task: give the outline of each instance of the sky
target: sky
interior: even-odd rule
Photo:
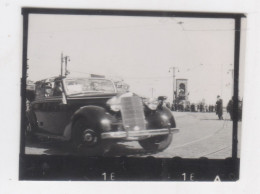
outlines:
[[[171,67],[175,67],[175,78],[188,79],[189,100],[195,104],[203,99],[209,104],[215,104],[217,95],[220,95],[226,104],[231,97],[232,93],[232,70],[234,66],[234,19],[215,19],[181,18],[176,17],[172,18],[120,16],[85,16],[63,15],[29,14],[28,60],[28,79],[35,81],[54,76],[60,75],[61,53],[70,57],[68,68],[72,76],[84,77],[91,73],[121,78],[130,85],[130,90],[143,96],[150,97],[165,95],[172,101],[173,81],[173,73]],[[244,60],[242,55],[241,59],[240,84],[240,96],[243,97],[243,72]],[[242,52],[243,53],[244,34],[242,32]]]

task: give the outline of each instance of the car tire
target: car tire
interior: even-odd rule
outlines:
[[[85,118],[81,118],[77,119],[73,126],[72,141],[72,147],[74,151],[78,154],[82,155],[95,156],[103,156],[107,150],[106,148],[106,144],[105,142],[101,142],[100,135],[100,131],[96,130],[89,126]],[[86,136],[89,135],[89,139],[93,138],[92,139],[92,141],[86,141]]]
[[[171,145],[173,135],[171,134],[167,135],[159,136],[148,138],[149,139],[140,140],[139,143],[146,151],[153,152],[157,152],[162,151],[169,147],[170,143]]]

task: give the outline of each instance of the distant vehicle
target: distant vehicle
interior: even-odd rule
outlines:
[[[27,138],[34,138],[40,136],[50,138],[57,140],[69,141],[75,150],[93,155],[103,152],[104,144],[122,141],[138,141],[141,146],[147,151],[156,152],[164,150],[171,144],[173,133],[178,132],[174,117],[169,109],[163,105],[165,98],[152,99],[142,98],[135,94],[128,91],[129,86],[122,82],[117,82],[104,78],[83,78],[63,77],[59,76],[35,82],[35,95],[33,99],[30,95],[30,104],[27,113],[27,126],[25,132]]]

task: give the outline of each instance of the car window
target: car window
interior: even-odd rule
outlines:
[[[61,81],[47,80],[43,80],[45,81],[40,81],[36,83],[35,88],[36,100],[44,99],[45,98],[58,97],[62,96],[62,92]]]
[[[45,82],[45,92],[44,96],[48,98],[48,97],[52,97],[53,95],[54,82]]]
[[[62,88],[61,81],[59,80],[57,81],[53,81],[45,82],[45,97],[49,98],[50,97],[58,97],[62,96]]]
[[[77,78],[73,79],[69,79],[65,80],[65,86],[67,91],[69,95],[78,94],[97,93],[113,93],[115,92],[115,88],[113,82],[109,80],[103,79],[98,79],[80,78]]]
[[[62,95],[62,86],[61,81],[55,81],[53,87],[53,91],[52,95],[55,97],[63,96]]]
[[[44,82],[37,82],[35,88],[36,100],[41,99],[43,99],[45,96],[45,91]]]
[[[118,93],[124,93],[129,91],[129,85],[121,81],[117,81],[116,83],[115,81],[115,85]]]

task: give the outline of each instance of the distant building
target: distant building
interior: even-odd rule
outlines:
[[[176,79],[176,85],[175,98],[173,102],[174,109],[178,111],[191,111],[190,103],[188,99],[189,94],[188,89],[188,79]]]
[[[176,79],[176,98],[179,100],[188,100],[188,79]]]

